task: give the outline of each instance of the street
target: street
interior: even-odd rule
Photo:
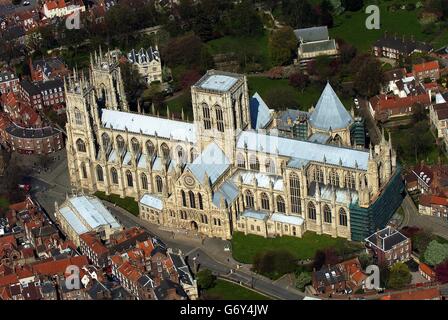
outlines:
[[[225,277],[245,285],[273,298],[288,300],[300,300],[304,298],[305,294],[293,288],[286,288],[270,280],[251,271],[249,266],[240,266],[232,257],[231,253],[223,250],[229,242],[215,238],[202,238],[185,230],[171,230],[151,224],[134,216],[125,210],[110,203],[105,202],[105,204],[118,221],[126,228],[137,226],[141,227],[164,242],[168,247],[181,250],[193,271],[193,258],[195,257],[195,264],[201,269],[208,268],[217,275]],[[48,163],[48,169],[30,173],[26,178],[32,185],[32,195],[46,211],[53,221],[54,215],[55,201],[60,205],[71,192],[70,187],[65,152],[57,156],[59,160]]]

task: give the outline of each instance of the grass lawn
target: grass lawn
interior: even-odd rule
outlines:
[[[206,293],[214,297],[218,298],[222,300],[272,300],[268,297],[263,295],[256,292],[234,283],[221,279],[217,279],[214,287],[207,290]]]
[[[380,21],[381,25],[379,30],[368,30],[365,26],[365,22],[368,16],[364,9],[357,12],[345,12],[335,18],[334,26],[330,31],[330,35],[335,38],[340,38],[355,46],[360,50],[365,52],[370,50],[372,44],[378,39],[382,37],[385,31],[387,31],[392,34],[403,35],[409,36],[413,35],[416,40],[425,41],[429,42],[435,35],[427,35],[422,32],[422,26],[418,20],[418,9],[410,11],[400,9],[395,12],[388,11],[387,7],[395,3],[405,3],[412,2],[416,4],[417,0],[409,0],[405,2],[398,0],[389,1],[379,0],[380,16]]]
[[[9,202],[6,198],[0,197],[0,209],[3,208],[5,209],[9,207],[10,203]]]
[[[415,155],[410,153],[406,155],[401,152],[398,153],[398,157],[400,161],[405,167],[414,165],[424,160],[426,164],[437,164],[439,160],[444,164],[448,163],[448,160],[444,152],[436,145],[434,137],[434,142],[428,145],[429,150],[423,154],[418,154],[416,159]],[[401,148],[398,146],[403,146],[405,149],[408,134],[413,127],[402,127],[400,128],[395,128],[391,130],[391,132],[394,148]]]
[[[97,191],[94,195],[101,199],[109,202],[114,203],[118,206],[128,211],[135,216],[139,216],[139,210],[138,203],[134,200],[135,199],[130,197],[122,198],[121,199],[119,195],[113,194],[107,195],[103,192]]]
[[[288,79],[270,79],[266,77],[252,76],[248,76],[248,83],[249,91],[251,96],[257,91],[264,100],[266,96],[271,90],[273,90],[284,87],[291,91],[291,94],[297,103],[298,109],[306,111],[312,106],[316,106],[325,86],[314,83],[307,86],[303,92],[290,85]],[[343,104],[349,111],[352,106],[353,102],[350,98],[343,98],[341,94],[338,94]]]
[[[237,55],[241,55],[245,53],[249,53],[259,57],[260,61],[266,71],[272,67],[272,62],[269,51],[269,38],[267,32],[264,35],[256,37],[247,37],[225,36],[218,39],[212,40],[207,43],[208,50],[211,55],[233,53]]]
[[[312,232],[306,232],[302,238],[298,238],[286,236],[275,238],[264,238],[260,236],[252,235],[247,235],[247,236],[240,232],[235,232],[232,237],[232,250],[234,259],[243,263],[252,263],[253,259],[257,253],[270,250],[277,250],[282,249],[290,251],[297,259],[301,260],[312,259],[316,251],[321,249],[332,248],[336,250],[341,249],[355,250],[359,248],[359,244],[350,242],[342,238],[332,238],[331,236],[323,235],[318,235]]]

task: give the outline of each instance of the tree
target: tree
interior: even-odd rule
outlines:
[[[364,5],[364,1],[362,0],[342,0],[342,6],[348,11],[356,12],[362,9]]]
[[[144,90],[146,86],[143,81],[137,69],[130,63],[126,62],[120,66],[121,70],[126,98],[129,104],[136,104],[137,101],[142,91]]]
[[[408,267],[405,263],[397,262],[390,268],[390,272],[388,282],[388,288],[393,289],[401,289],[405,287],[406,285],[410,284],[412,280],[412,276]]]
[[[383,73],[381,69],[381,65],[379,61],[372,57],[368,56],[361,56],[352,60],[352,69],[356,70],[354,80],[354,88],[357,92],[357,93],[366,97],[371,97],[379,93],[383,79]]]
[[[285,20],[288,24],[294,28],[300,28],[309,27],[317,23],[319,18],[314,9],[308,0],[303,0],[299,1],[295,0],[282,0],[282,12]]]
[[[304,291],[305,287],[309,284],[310,284],[312,280],[311,276],[309,272],[302,272],[296,276],[296,288],[300,290],[300,291]]]
[[[424,254],[424,258],[427,263],[433,266],[436,266],[448,259],[448,244],[442,244],[434,240],[429,243],[429,244]]]
[[[309,77],[303,73],[299,71],[300,72],[296,72],[290,75],[289,80],[289,84],[296,88],[301,90],[303,93],[303,91],[307,86],[309,82]]]
[[[317,250],[315,253],[313,261],[313,269],[318,270],[320,270],[325,263],[325,252],[321,250]]]
[[[255,10],[254,6],[250,0],[243,0],[234,7],[226,18],[226,22],[227,32],[232,35],[241,36],[255,36],[263,34],[264,29],[263,24],[260,17]]]
[[[215,286],[216,282],[216,278],[209,269],[205,269],[200,271],[197,273],[197,283],[199,287],[203,290],[206,290],[211,288]]]
[[[257,272],[273,279],[277,279],[285,274],[290,273],[294,271],[297,265],[297,259],[293,256],[291,252],[287,250],[273,250],[271,251],[261,252],[257,254],[254,258],[253,269]]]
[[[358,258],[360,262],[362,269],[366,269],[369,265],[373,264],[373,259],[371,255],[367,253],[364,252],[359,255]]]
[[[322,0],[318,7],[320,25],[324,25],[329,27],[329,28],[333,27],[333,19],[332,12],[334,8],[332,4],[329,0]]]
[[[425,108],[422,104],[418,103],[417,103],[413,106],[412,111],[413,109],[413,118],[415,122],[417,122],[422,121],[427,119],[427,115],[425,109]]]
[[[448,261],[446,261],[436,266],[435,269],[436,277],[437,281],[443,284],[448,283]]]
[[[213,63],[212,58],[208,53],[207,49],[199,37],[191,33],[181,36],[181,37],[170,39],[166,45],[161,48],[161,52],[166,64],[170,66],[181,65],[187,66],[191,69],[198,68],[202,72],[212,67]]]
[[[290,27],[284,27],[273,32],[270,38],[269,44],[270,52],[273,62],[277,65],[282,65],[286,64],[291,63],[292,58],[297,48],[297,39],[292,28]]]

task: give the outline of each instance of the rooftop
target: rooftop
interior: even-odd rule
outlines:
[[[243,78],[244,76],[237,74],[219,71],[214,70],[210,70],[193,86],[199,88],[213,91],[224,92],[228,91],[237,83],[239,79]]]
[[[114,110],[102,109],[101,120],[102,125],[106,128],[112,128],[123,131],[127,131],[135,133],[139,133],[141,132],[146,135],[155,136],[182,141],[195,142],[196,138],[194,124],[185,122],[145,115]]]
[[[350,125],[353,121],[352,117],[347,111],[335,92],[329,82],[324,89],[320,98],[317,103],[315,110],[311,114],[310,118],[310,122],[313,127],[318,128],[324,130],[337,129],[341,129],[345,128]]]

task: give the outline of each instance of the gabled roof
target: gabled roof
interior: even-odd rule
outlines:
[[[266,127],[270,123],[272,119],[272,111],[268,107],[259,94],[256,92],[250,100],[250,110],[252,129],[262,129]]]
[[[426,62],[421,64],[417,64],[413,65],[413,71],[416,72],[421,72],[430,71],[436,69],[438,70],[439,68],[439,63],[436,59],[435,61]]]
[[[329,39],[329,35],[327,26],[320,26],[318,27],[314,27],[299,29],[294,30],[294,33],[296,37],[299,41],[308,42],[316,41],[327,40]]]
[[[313,127],[325,130],[334,129],[340,129],[345,128],[353,122],[351,115],[347,111],[335,92],[328,82],[324,89],[315,109],[312,113],[310,117],[310,122]]]
[[[204,149],[200,156],[197,157],[192,163],[187,165],[187,169],[191,172],[200,183],[204,183],[204,178],[206,174],[210,180],[210,183],[213,185],[216,181],[230,166],[230,161],[221,149],[216,143],[212,142]]]
[[[139,133],[141,132],[146,135],[157,136],[165,138],[172,138],[175,140],[195,142],[196,140],[194,125],[190,123],[155,117],[139,114],[112,110],[104,109],[102,110],[101,121],[102,125],[106,128],[112,128],[123,131],[127,130],[134,133]]]

